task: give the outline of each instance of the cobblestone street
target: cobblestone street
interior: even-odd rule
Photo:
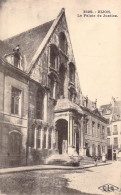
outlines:
[[[69,171],[67,170],[53,170],[33,171],[17,173],[0,175],[0,188],[1,194],[12,195],[17,194],[15,195],[37,194],[50,195],[48,194],[59,195],[68,194],[72,195],[81,194],[103,194],[103,192],[102,191],[98,189],[98,187],[107,183],[108,183],[118,186],[116,187],[120,187],[120,171],[118,171],[121,164],[120,162],[115,162],[111,165],[108,165],[99,167],[95,167],[86,169]]]
[[[16,195],[27,194],[33,194],[31,195],[38,194],[48,195],[51,194],[55,195],[62,194],[81,194],[80,191],[76,191],[78,190],[68,188],[68,183],[69,179],[64,178],[64,174],[68,174],[68,171],[66,171],[60,170],[62,171],[54,170],[44,171],[46,170],[42,171],[34,171],[26,172],[1,175],[0,178],[0,190],[2,194],[11,195],[18,194]],[[79,171],[76,171],[78,173],[81,173],[79,174],[86,172],[83,170]],[[71,174],[75,174],[75,171],[72,171],[71,170]]]

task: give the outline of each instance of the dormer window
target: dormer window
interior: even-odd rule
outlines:
[[[20,69],[24,69],[23,68],[21,64],[23,58],[22,57],[19,46],[18,44],[14,50],[13,48],[13,52],[5,55],[6,56],[4,56],[8,63],[9,63]]]
[[[17,46],[16,49],[13,50],[14,62],[14,66],[17,66],[15,67],[20,68],[21,63],[21,59],[22,59],[20,51],[19,46]]]

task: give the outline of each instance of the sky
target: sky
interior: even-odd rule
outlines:
[[[57,17],[58,14],[62,8],[65,8],[65,11],[69,30],[78,73],[82,92],[85,96],[87,95],[93,102],[96,98],[98,106],[110,103],[113,95],[117,100],[121,100],[121,10],[121,0],[20,0],[0,0],[0,39],[2,40],[17,34],[51,20]],[[119,17],[78,17],[78,15],[83,15],[83,10],[92,10],[97,16],[97,10],[110,10],[111,15],[116,15]]]

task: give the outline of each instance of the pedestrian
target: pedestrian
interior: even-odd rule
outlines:
[[[94,158],[95,166],[97,166],[97,157],[95,155]]]

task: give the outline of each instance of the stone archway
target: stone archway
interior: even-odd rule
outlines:
[[[56,121],[56,130],[58,134],[58,145],[57,143],[58,147],[59,154],[62,154],[67,153],[68,149],[68,121],[67,121],[64,119],[60,119]]]

